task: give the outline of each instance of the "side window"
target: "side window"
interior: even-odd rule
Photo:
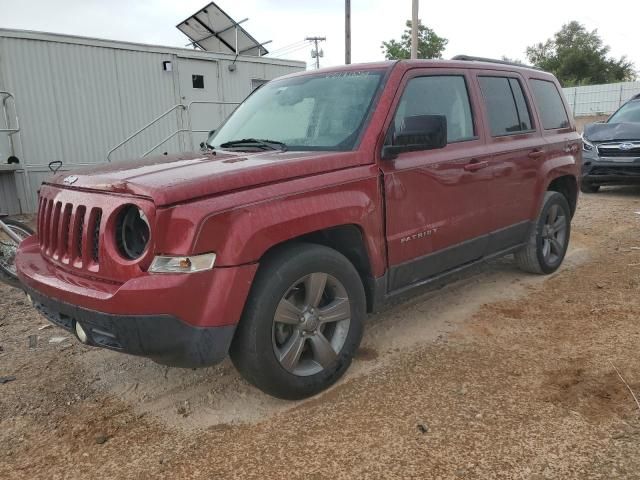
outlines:
[[[396,133],[403,131],[405,123],[405,118],[420,115],[445,115],[447,120],[447,142],[454,142],[474,139],[474,128],[468,92],[464,77],[460,75],[444,75],[438,76],[415,77],[409,81],[399,103],[394,119],[393,127]]]
[[[555,84],[549,81],[535,79],[531,79],[530,82],[541,116],[543,128],[547,130],[552,129],[565,128],[570,126],[569,120],[563,103]]]
[[[519,81],[514,78],[487,76],[480,76],[478,78],[488,113],[490,128],[492,136],[502,136],[532,130],[531,116]]]

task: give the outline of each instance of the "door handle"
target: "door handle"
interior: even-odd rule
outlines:
[[[471,172],[479,170],[485,168],[489,166],[489,162],[487,161],[480,161],[473,159],[475,160],[472,160],[467,164],[463,167],[465,171],[469,171]]]
[[[542,149],[534,149],[528,153],[528,157],[533,159],[537,159],[542,157],[545,155],[545,151]]]

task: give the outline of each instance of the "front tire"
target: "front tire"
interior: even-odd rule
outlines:
[[[326,389],[338,380],[348,368],[361,340],[366,307],[365,293],[359,274],[348,259],[335,250],[319,245],[299,243],[281,248],[272,253],[261,263],[230,351],[233,363],[246,380],[270,395],[291,400],[306,398]]]
[[[544,197],[542,207],[534,229],[531,232],[526,246],[515,254],[516,261],[520,268],[528,272],[540,274],[550,274],[557,270],[564,260],[570,237],[570,226],[571,213],[569,205],[564,195],[553,191],[547,191]]]

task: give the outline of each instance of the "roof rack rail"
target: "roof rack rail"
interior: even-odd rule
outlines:
[[[469,61],[476,61],[483,62],[494,63],[513,66],[524,68],[528,68],[538,70],[543,70],[537,67],[519,63],[502,60],[488,58],[465,55],[457,55],[452,58],[452,60]]]

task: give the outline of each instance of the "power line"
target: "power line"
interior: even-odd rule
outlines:
[[[271,55],[272,58],[281,58],[284,56],[286,56],[294,53],[307,48],[309,44],[305,44],[295,48],[294,48],[284,52],[279,52],[275,55]]]
[[[305,43],[300,45],[276,52],[274,52],[276,56],[279,56],[308,47],[309,43]]]
[[[305,40],[300,40],[298,41],[281,47],[271,51],[270,53],[279,53],[283,51],[287,50],[291,48],[294,48],[301,45],[307,45],[307,41]]]

